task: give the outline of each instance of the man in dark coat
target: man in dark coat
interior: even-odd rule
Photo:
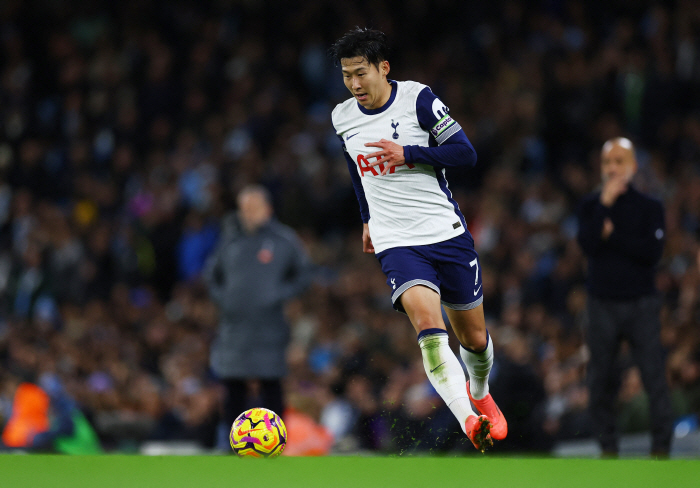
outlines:
[[[602,190],[589,196],[582,204],[579,215],[579,242],[588,258],[588,307],[589,317],[588,340],[590,355],[588,370],[591,418],[604,455],[616,456],[618,451],[615,405],[620,384],[620,371],[615,366],[622,339],[630,344],[633,358],[639,370],[650,404],[652,443],[652,455],[667,457],[670,450],[673,422],[672,412],[665,372],[665,360],[660,338],[660,300],[655,285],[655,268],[662,254],[664,243],[664,216],[662,203],[641,193],[629,183],[638,168],[632,143],[623,137],[605,142],[601,156]]]
[[[211,297],[219,307],[220,321],[217,338],[212,345],[210,360],[212,369],[221,379],[227,390],[227,399],[224,406],[224,420],[228,426],[248,407],[250,380],[259,380],[259,402],[255,406],[268,408],[281,415],[284,407],[281,379],[286,374],[285,355],[289,339],[289,329],[284,316],[285,302],[304,291],[311,281],[310,262],[299,239],[293,230],[275,220],[269,194],[262,186],[247,186],[237,196],[238,212],[224,217],[222,233],[219,244],[205,266],[204,275]]]

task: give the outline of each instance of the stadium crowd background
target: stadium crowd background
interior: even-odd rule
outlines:
[[[201,266],[216,242],[220,217],[231,209],[238,188],[259,182],[271,190],[279,219],[299,231],[318,270],[313,288],[287,307],[293,335],[286,388],[289,405],[326,426],[336,438],[336,450],[466,449],[457,426],[426,380],[414,333],[405,317],[392,311],[386,282],[375,259],[361,253],[361,221],[347,168],[329,118],[334,104],[348,97],[339,74],[325,54],[329,43],[356,24],[384,29],[394,46],[391,78],[419,80],[444,99],[478,151],[477,168],[447,174],[454,193],[466,217],[482,261],[486,319],[497,348],[491,387],[512,428],[501,448],[549,450],[555,441],[589,436],[582,328],[586,322],[583,254],[575,242],[577,202],[598,183],[599,147],[610,137],[624,135],[636,141],[640,168],[637,186],[665,201],[667,242],[657,282],[664,299],[662,336],[677,417],[700,414],[700,11],[697,2],[596,1],[424,2],[420,1],[352,2],[179,1],[73,2],[6,0],[0,6],[0,426],[7,413],[18,381],[58,379],[86,413],[108,449],[133,449],[147,439],[189,439],[214,446],[221,391],[208,369],[208,347],[217,326],[217,313],[200,279]],[[645,430],[646,404],[637,371],[626,366],[623,353],[624,382],[620,397],[625,431]]]

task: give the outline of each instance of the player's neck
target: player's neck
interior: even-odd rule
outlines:
[[[383,107],[390,100],[393,88],[392,84],[387,80],[385,86],[384,84],[384,89],[380,96],[376,105],[370,108],[373,110],[379,109]]]

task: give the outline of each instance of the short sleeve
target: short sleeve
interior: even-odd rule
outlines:
[[[425,87],[418,95],[416,103],[416,110],[418,121],[421,127],[432,135],[438,145],[442,144],[453,135],[461,130],[461,126],[450,116],[448,107],[431,91],[429,87]]]

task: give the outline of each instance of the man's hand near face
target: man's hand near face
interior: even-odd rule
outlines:
[[[611,207],[614,204],[618,197],[627,191],[628,182],[626,178],[622,177],[613,177],[605,180],[600,196],[600,200],[601,204],[607,207]]]
[[[603,240],[608,240],[608,239],[614,230],[614,225],[611,220],[612,219],[606,218],[605,217],[603,224],[603,226],[601,236]]]

